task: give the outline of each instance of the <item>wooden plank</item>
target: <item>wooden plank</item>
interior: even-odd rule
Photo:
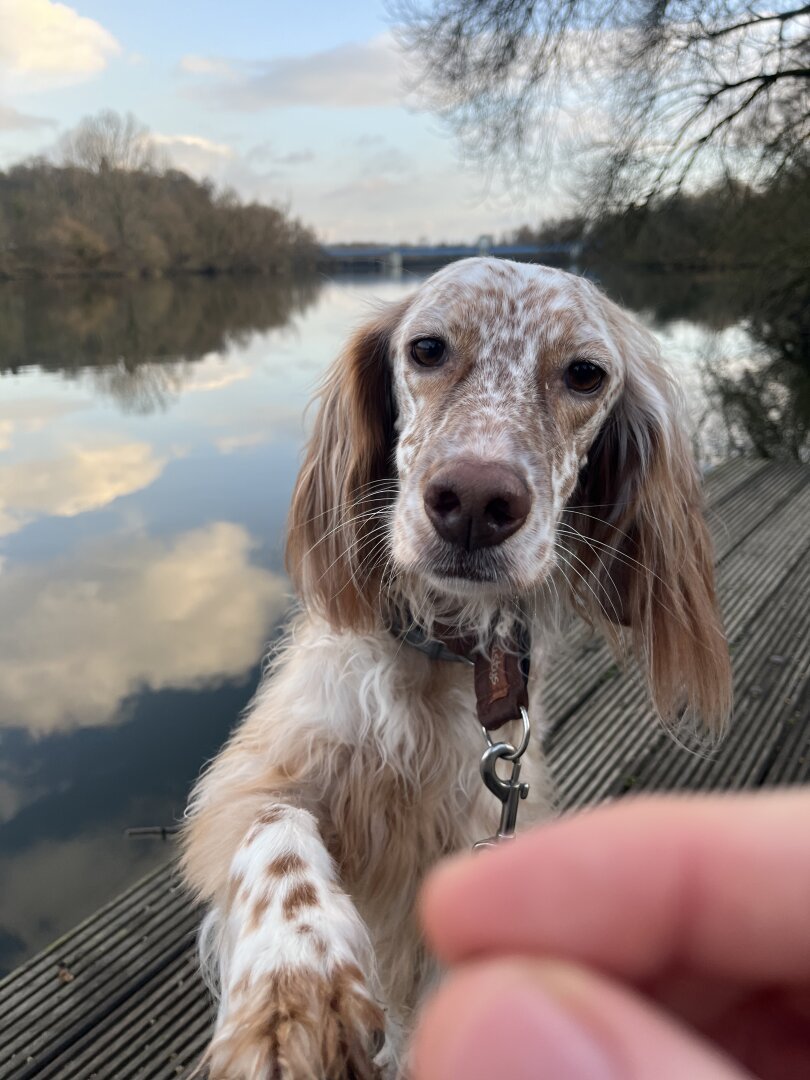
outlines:
[[[809,737],[808,713],[799,714],[793,686],[808,676],[802,669],[801,651],[807,652],[810,633],[810,555],[806,550],[794,574],[784,575],[779,593],[768,595],[756,617],[762,620],[755,633],[749,621],[746,639],[733,656],[735,687],[735,715],[725,740],[712,754],[700,754],[687,747],[681,747],[664,733],[631,750],[623,764],[619,766],[614,781],[600,795],[614,797],[627,791],[756,787],[799,782],[784,773],[769,767],[783,741],[786,728]],[[775,653],[784,657],[784,664],[774,665],[771,658]],[[793,697],[794,707],[785,707],[785,697]]]
[[[166,888],[163,903],[155,903],[151,917],[136,933],[120,939],[112,955],[101,942],[90,956],[90,961],[71,982],[58,984],[37,997],[26,1013],[4,1027],[3,1054],[14,1080],[25,1080],[38,1075],[41,1069],[60,1053],[62,1047],[73,1043],[98,1024],[124,1000],[156,975],[192,944],[196,931],[197,915],[184,899],[179,892]]]
[[[710,519],[714,536],[716,561],[721,570],[724,562],[748,537],[782,510],[789,510],[794,500],[810,483],[810,470],[800,466],[771,464],[768,468],[755,470],[749,479],[755,486],[723,487],[723,498],[711,504],[714,509]],[[609,647],[578,623],[571,627],[563,643],[559,644],[549,665],[549,676],[543,697],[546,716],[555,728],[565,723],[606,680],[613,679],[619,672]]]
[[[184,952],[155,980],[118,1006],[102,1023],[88,1032],[82,1039],[67,1047],[62,1054],[38,1074],[38,1080],[78,1080],[91,1076],[120,1076],[125,1069],[127,1075],[149,1075],[167,1065],[173,1076],[197,1060],[201,1048],[200,1044],[210,1028],[212,1017],[211,1003],[198,975],[196,948],[190,947]]]
[[[53,943],[15,971],[0,981],[0,1012],[7,1021],[15,1012],[15,1008],[23,1011],[27,1006],[30,995],[34,995],[57,978],[59,969],[65,967],[72,972],[80,967],[84,953],[90,956],[99,943],[110,943],[122,928],[130,933],[137,928],[143,916],[147,917],[156,895],[164,893],[166,886],[166,874],[172,870],[163,866],[153,871]],[[3,1047],[3,1033],[0,1031],[0,1053]]]
[[[582,697],[576,708],[563,715],[547,739],[548,760],[564,806],[589,804],[616,792],[615,784],[619,777],[628,775],[628,758],[634,759],[662,743],[659,729],[636,672],[621,673],[615,664],[593,693]],[[806,560],[810,535],[810,485],[805,485],[799,493],[750,535],[748,543],[737,546],[719,568],[718,581],[730,640],[737,649],[747,623],[800,562]]]

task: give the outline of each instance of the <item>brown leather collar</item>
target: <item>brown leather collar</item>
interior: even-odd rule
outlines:
[[[493,730],[512,720],[520,718],[520,707],[528,708],[528,684],[530,661],[530,646],[527,633],[522,633],[511,648],[493,642],[484,652],[473,639],[454,636],[451,632],[438,638],[430,638],[419,628],[413,625],[406,630],[394,625],[390,630],[396,637],[435,660],[462,662],[470,664],[473,668],[478,720],[486,730]]]

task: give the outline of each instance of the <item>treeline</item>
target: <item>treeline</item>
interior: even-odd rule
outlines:
[[[312,232],[277,208],[253,203],[243,204],[232,194],[218,194],[210,182],[199,182],[174,168],[161,173],[107,169],[96,173],[78,166],[55,166],[41,160],[0,172],[0,277],[99,275],[241,272],[287,274],[314,266],[317,248]]]
[[[756,269],[771,263],[798,269],[807,269],[810,252],[810,164],[804,163],[782,172],[766,187],[758,190],[731,178],[696,194],[681,193],[593,220],[583,215],[549,222],[535,228],[524,226],[510,235],[511,241],[544,244],[559,242],[580,242],[584,261],[612,260],[641,267],[688,270]]]
[[[0,277],[51,277],[85,275],[159,276],[164,274],[237,272],[287,275],[314,267],[318,249],[313,232],[275,206],[242,202],[232,191],[218,192],[211,181],[197,181],[180,170],[159,164],[147,134],[133,119],[106,113],[83,122],[63,145],[62,161],[55,163],[42,159],[16,165],[0,174]]]

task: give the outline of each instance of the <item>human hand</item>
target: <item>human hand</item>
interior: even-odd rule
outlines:
[[[637,798],[548,824],[497,850],[457,859],[441,867],[427,883],[421,909],[428,940],[451,972],[423,1014],[413,1046],[413,1080],[710,1080],[739,1080],[752,1074],[765,1080],[810,1079],[810,791],[721,797]]]

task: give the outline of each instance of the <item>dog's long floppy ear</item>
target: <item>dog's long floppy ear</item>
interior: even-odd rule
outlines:
[[[334,628],[362,630],[373,628],[377,618],[380,571],[387,553],[383,533],[386,509],[395,496],[394,435],[395,410],[389,362],[389,342],[408,302],[391,306],[357,330],[326,375],[318,395],[320,406],[293,495],[288,530],[287,569],[305,605],[325,617]]]
[[[624,391],[591,448],[565,516],[583,538],[575,546],[575,555],[588,567],[583,579],[572,583],[581,611],[596,624],[620,623],[627,627],[638,659],[646,675],[653,701],[664,722],[674,723],[685,706],[715,734],[722,732],[731,708],[731,676],[727,645],[715,594],[712,545],[704,518],[701,485],[681,417],[680,394],[660,362],[656,340],[636,321],[607,301],[609,325],[625,355],[627,379]]]

